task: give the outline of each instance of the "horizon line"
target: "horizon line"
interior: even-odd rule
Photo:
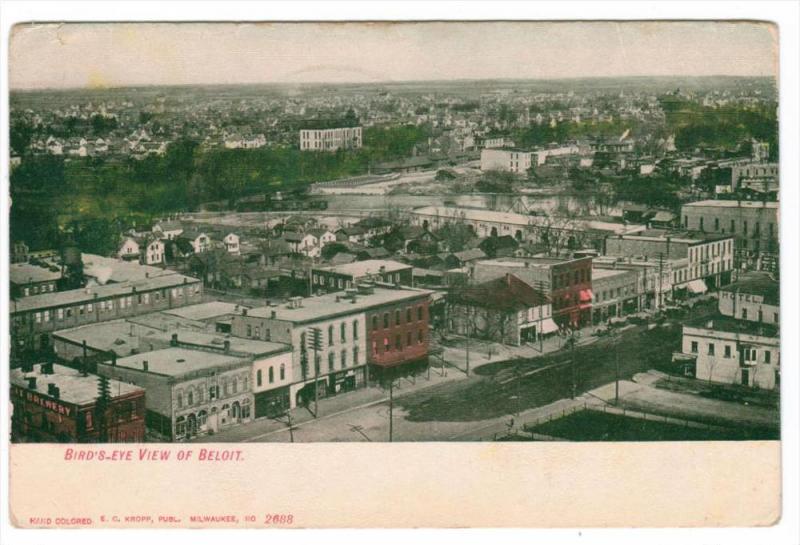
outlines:
[[[102,86],[28,87],[9,88],[9,94],[16,92],[103,91],[139,88],[178,87],[191,87],[204,86],[208,87],[241,86],[308,86],[387,85],[426,83],[490,82],[549,82],[587,80],[633,79],[656,79],[679,78],[695,79],[712,78],[751,79],[771,79],[777,82],[777,77],[773,75],[710,74],[700,75],[677,74],[655,75],[639,74],[641,75],[577,76],[522,78],[498,77],[494,78],[468,78],[405,80],[359,81],[340,81],[336,82],[326,81],[297,82],[285,81],[263,82],[214,82],[178,83],[136,83]]]

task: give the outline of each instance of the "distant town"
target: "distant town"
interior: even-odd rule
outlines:
[[[770,78],[639,78],[500,80],[333,85],[186,86],[11,92],[11,201],[10,291],[12,440],[17,442],[464,441],[592,441],[773,439],[780,437],[779,160],[776,83]]]

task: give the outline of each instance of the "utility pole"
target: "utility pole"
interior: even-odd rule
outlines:
[[[616,407],[619,403],[619,341],[620,336],[619,332],[616,336],[615,341],[615,405]]]
[[[291,417],[291,413],[287,410],[287,413],[286,413],[288,421],[288,428],[290,436],[290,442],[292,443],[294,442],[293,431],[293,426]]]
[[[663,305],[663,252],[659,252],[659,265],[658,282],[659,286],[657,299],[656,306],[657,310],[661,309]]]
[[[318,354],[322,347],[321,346],[322,330],[316,326],[309,329],[309,338],[308,336],[310,346],[313,350],[314,380],[314,408],[313,415],[316,419],[318,415],[319,383],[318,385],[319,365],[319,358]]]
[[[389,442],[393,442],[393,389],[394,379],[391,377],[389,385]]]

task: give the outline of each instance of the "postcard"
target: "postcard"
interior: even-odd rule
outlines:
[[[770,526],[781,518],[780,161],[777,26],[767,21],[288,22],[188,22],[18,23],[12,28],[9,49],[9,212],[8,278],[9,512],[17,528],[656,527]]]

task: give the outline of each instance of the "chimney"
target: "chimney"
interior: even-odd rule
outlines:
[[[36,390],[36,386],[37,378],[34,376],[30,377],[25,377],[28,382],[28,389],[32,390]]]
[[[230,340],[226,340],[228,339],[224,340],[223,345],[225,353],[231,352],[230,351]]]
[[[270,315],[272,319],[275,319],[276,317],[276,312],[275,310],[271,310],[271,311]]]
[[[112,366],[116,366],[117,355],[116,353],[112,351],[111,354],[111,364]]]
[[[143,360],[142,364],[142,368],[144,372],[148,372],[149,370],[149,364],[147,360]]]
[[[137,288],[136,286],[132,286],[132,293],[136,293],[137,292]]]
[[[246,308],[242,308],[242,316],[247,316],[248,314],[248,309]]]
[[[178,346],[178,333],[173,333],[171,336],[170,346],[174,346],[172,347]]]

